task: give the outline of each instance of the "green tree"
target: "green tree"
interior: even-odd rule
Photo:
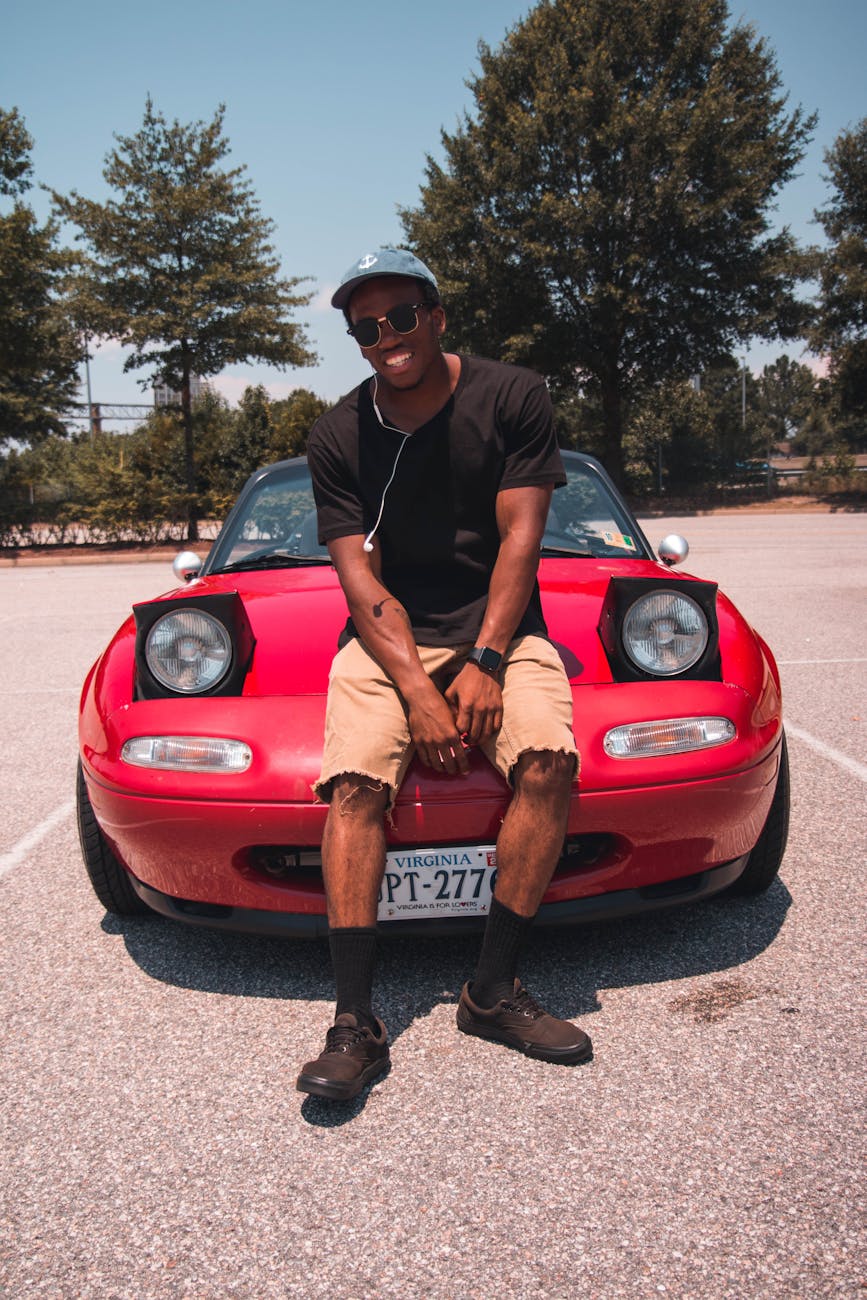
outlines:
[[[733,361],[729,361],[703,373],[701,377],[701,395],[706,404],[713,429],[713,444],[715,448],[713,473],[723,479],[731,479],[738,465],[751,460],[764,460],[767,448],[758,414],[758,382],[751,372]]]
[[[196,442],[190,376],[211,377],[228,364],[260,360],[281,369],[314,363],[302,326],[288,319],[293,310],[308,303],[311,295],[295,291],[302,280],[279,278],[279,263],[269,242],[274,224],[262,216],[244,167],[226,170],[219,165],[231,149],[223,131],[223,106],[209,123],[169,124],[148,98],[141,130],[132,137],[117,137],[117,146],[107,157],[103,175],[118,196],[100,204],[77,195],[53,197],[61,214],[77,225],[88,250],[78,283],[75,312],[91,331],[111,335],[132,349],[124,369],[150,368],[147,382],[163,382],[180,394],[186,488],[189,498],[188,537],[197,540]]]
[[[275,461],[306,454],[307,440],[311,429],[316,420],[329,408],[329,403],[306,388],[297,388],[286,399],[280,399],[272,403],[271,410],[273,433],[269,451]]]
[[[707,396],[687,381],[670,381],[651,394],[631,413],[624,441],[627,478],[633,490],[686,492],[715,485],[720,479],[722,456],[717,429]]]
[[[772,455],[776,444],[789,444],[800,432],[816,401],[817,385],[816,377],[810,368],[783,355],[770,365],[766,365],[757,380],[755,400],[757,426],[765,448],[763,455]]]
[[[686,378],[719,361],[749,336],[794,336],[802,331],[805,309],[793,290],[810,269],[788,231],[771,234],[769,215],[778,190],[793,175],[814,123],[798,109],[788,115],[773,55],[749,26],[728,27],[726,0],[542,0],[496,49],[480,44],[481,72],[469,82],[476,106],[453,134],[442,133],[445,165],[429,157],[419,207],[400,212],[408,241],[441,277],[455,345],[533,365],[562,387],[579,387],[600,402],[606,444],[605,463],[621,479],[627,406],[665,379]]]
[[[271,404],[266,389],[260,385],[246,387],[237,409],[226,412],[226,417],[220,424],[218,434],[212,441],[203,470],[216,505],[216,514],[221,515],[226,513],[246,480],[254,470],[274,459],[270,454],[270,443],[272,435]]]
[[[270,450],[273,434],[270,397],[263,385],[249,386],[243,393],[235,416],[233,433],[236,461],[245,478],[251,473],[271,459]]]
[[[0,195],[13,199],[10,211],[0,213],[0,446],[13,441],[24,444],[36,442],[52,432],[65,432],[60,413],[76,396],[79,343],[62,306],[62,292],[70,258],[59,246],[56,223],[39,224],[32,210],[20,199],[31,183],[32,167],[29,155],[33,143],[18,112],[0,110]]]
[[[867,415],[867,117],[854,128],[841,133],[832,148],[824,154],[829,173],[826,178],[834,188],[827,207],[815,214],[830,242],[830,248],[821,258],[818,314],[810,339],[813,351],[830,355],[830,375],[842,418]],[[862,439],[865,430],[861,420]]]
[[[246,388],[236,410],[228,412],[212,445],[212,453],[203,469],[217,514],[224,514],[251,473],[269,463],[303,454],[311,426],[330,405],[305,388],[296,389],[287,398],[272,401],[263,385]]]
[[[19,195],[29,188],[32,182],[32,163],[30,157],[33,141],[26,129],[24,121],[15,108],[10,111],[0,110],[0,195]]]

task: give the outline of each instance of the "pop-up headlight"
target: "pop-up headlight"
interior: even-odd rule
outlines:
[[[146,603],[133,606],[137,627],[136,648],[137,698],[162,698],[167,696],[240,695],[251,660],[255,642],[243,604],[237,591]]]
[[[719,679],[720,671],[718,647],[719,637],[716,610],[717,584],[706,582],[613,577],[606,594],[598,629],[616,681],[630,681],[657,679]]]

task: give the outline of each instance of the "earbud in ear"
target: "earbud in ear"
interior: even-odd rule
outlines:
[[[365,540],[363,544],[363,550],[367,553],[372,553],[374,548],[373,545],[369,540]]]

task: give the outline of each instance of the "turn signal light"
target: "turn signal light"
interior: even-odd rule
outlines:
[[[252,751],[248,745],[238,740],[213,737],[179,736],[140,736],[129,740],[124,744],[121,753],[122,760],[135,766],[166,770],[220,774],[236,774],[247,770],[252,762]]]
[[[604,752],[614,758],[632,758],[657,757],[715,747],[727,743],[736,736],[735,724],[725,717],[706,717],[702,718],[677,718],[622,725],[607,731],[603,743]]]

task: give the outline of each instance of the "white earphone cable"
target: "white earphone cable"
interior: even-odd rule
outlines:
[[[363,550],[368,553],[373,551],[372,540],[381,522],[387,493],[395,476],[401,454],[411,434],[386,423],[383,419],[377,403],[378,384],[376,375],[374,375],[374,385],[372,400],[374,411],[381,426],[402,435],[403,439],[397,451],[390,476],[383,490],[379,510],[375,524],[363,542]]]

